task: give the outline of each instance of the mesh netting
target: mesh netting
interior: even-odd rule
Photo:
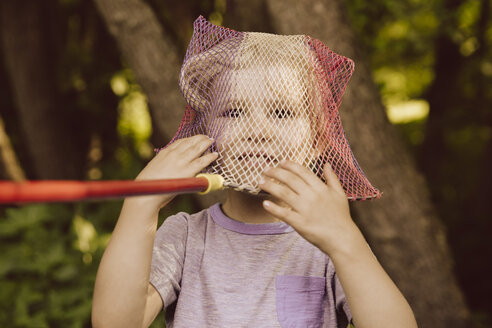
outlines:
[[[371,185],[355,160],[343,130],[338,112],[342,96],[354,69],[353,61],[331,51],[319,40],[303,35],[286,36],[262,33],[240,32],[213,25],[200,16],[194,23],[194,32],[186,54],[180,75],[180,88],[188,104],[181,124],[171,143],[175,140],[199,134],[204,134],[216,139],[210,150],[219,152],[219,158],[205,171],[222,175],[226,186],[255,194],[259,192],[258,183],[261,173],[266,166],[275,166],[283,159],[291,160],[308,167],[321,178],[324,164],[329,162],[337,175],[349,199],[361,200],[380,196],[380,192]]]

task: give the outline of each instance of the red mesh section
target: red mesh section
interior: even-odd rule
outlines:
[[[307,36],[306,40],[309,47],[316,54],[313,65],[317,78],[320,91],[324,100],[322,110],[324,118],[319,121],[325,123],[318,126],[316,142],[319,149],[323,149],[320,161],[322,163],[329,162],[337,175],[349,199],[358,200],[362,200],[374,198],[379,198],[381,195],[380,191],[373,187],[364,174],[351,150],[342,125],[338,110],[349,80],[353,73],[355,66],[352,60],[334,53],[324,44],[320,40]]]
[[[329,162],[339,178],[348,198],[352,200],[362,200],[381,196],[380,192],[371,185],[360,168],[351,150],[341,124],[338,109],[345,89],[354,69],[353,61],[333,52],[320,41],[305,35],[287,36],[262,33],[240,32],[213,25],[200,16],[194,23],[194,33],[190,42],[180,74],[180,88],[188,104],[182,123],[172,141],[198,134],[206,134],[216,140],[211,150],[219,153],[219,159],[207,168],[207,172],[220,174],[224,177],[226,186],[255,194],[260,191],[257,185],[261,173],[266,166],[276,166],[283,159],[293,160],[309,168],[321,178],[324,164]]]

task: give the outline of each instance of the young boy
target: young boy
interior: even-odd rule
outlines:
[[[127,198],[100,265],[95,286],[93,306],[93,323],[95,327],[132,327],[149,326],[164,306],[168,327],[346,327],[352,320],[356,327],[417,327],[413,314],[404,298],[379,264],[350,216],[347,197],[364,198],[375,194],[351,156],[342,156],[346,152],[344,134],[331,128],[339,123],[330,110],[336,110],[339,101],[332,85],[319,77],[322,65],[317,62],[312,49],[297,38],[259,34],[238,35],[227,29],[231,34],[197,54],[189,52],[182,69],[181,88],[190,107],[184,124],[171,144],[159,152],[138,176],[137,180],[191,177],[204,170],[224,175],[228,188],[226,201],[195,214],[179,213],[168,218],[156,233],[159,209],[172,201],[172,194]],[[199,17],[194,29],[202,31],[211,24]],[[201,44],[195,36],[190,44]]]

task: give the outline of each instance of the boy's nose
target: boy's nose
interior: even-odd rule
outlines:
[[[264,143],[268,140],[267,139],[265,136],[257,134],[253,135],[249,135],[247,139],[247,141],[255,143]]]
[[[271,131],[272,133],[272,127],[264,110],[254,110],[250,118],[250,121],[246,130],[246,136],[247,141],[257,143],[264,143],[268,141],[272,138]]]

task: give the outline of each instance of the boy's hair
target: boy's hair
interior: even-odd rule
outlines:
[[[194,33],[189,45],[180,74],[180,88],[188,104],[183,120],[173,140],[205,133],[216,140],[211,150],[219,152],[219,159],[206,170],[210,173],[218,173],[224,177],[226,186],[258,194],[257,180],[265,166],[276,166],[281,159],[289,159],[309,167],[321,178],[324,163],[329,162],[337,175],[349,199],[362,200],[381,196],[380,192],[371,185],[360,168],[351,150],[342,127],[338,111],[342,96],[354,69],[352,60],[334,53],[319,40],[303,35],[284,36],[264,33],[240,32],[213,25],[201,16],[194,22]],[[261,129],[269,129],[280,133],[268,133],[268,140],[254,141],[249,135]],[[304,126],[309,126],[309,135],[300,134],[305,139],[300,143],[298,135]],[[242,135],[234,134],[234,129],[240,130]],[[253,113],[261,110],[262,116]]]

